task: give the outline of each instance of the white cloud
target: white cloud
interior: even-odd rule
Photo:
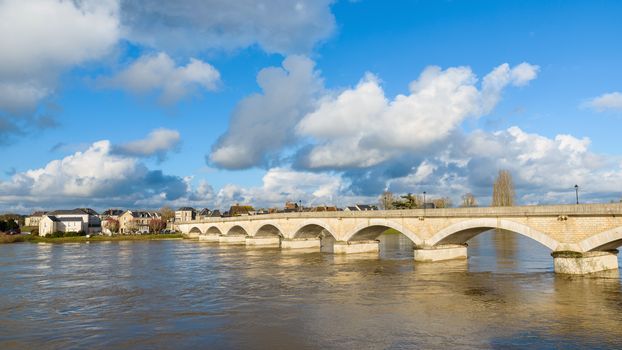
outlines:
[[[348,197],[344,192],[346,185],[341,177],[337,174],[302,172],[286,168],[270,168],[263,177],[262,186],[246,188],[235,185],[227,185],[218,191],[214,203],[215,207],[226,208],[235,203],[249,203],[259,207],[282,207],[285,201],[302,201],[305,206],[326,204],[328,205],[341,202]]]
[[[127,68],[111,78],[101,78],[100,81],[103,86],[120,88],[135,93],[159,92],[160,96],[159,101],[164,104],[172,104],[195,92],[200,88],[212,91],[216,90],[220,81],[220,74],[211,64],[192,58],[186,66],[176,66],[174,61],[165,53],[158,54],[140,57]]]
[[[225,134],[221,136],[212,149],[209,160],[224,168],[239,169],[264,164],[267,156],[295,143],[294,129],[297,123],[307,112],[311,111],[318,94],[322,91],[323,84],[318,72],[314,70],[314,62],[304,56],[289,56],[283,62],[282,67],[273,67],[262,69],[257,76],[257,82],[262,90],[262,94],[254,94],[245,98],[238,103],[229,122],[229,128]]]
[[[610,93],[606,93],[600,96],[591,99],[584,103],[583,106],[591,108],[599,112],[610,111],[622,111],[622,93],[618,92],[614,92]]]
[[[210,49],[220,49],[231,50],[257,45],[266,51],[285,54],[298,53],[308,53],[316,43],[328,37],[335,29],[335,20],[330,10],[331,0],[272,0],[259,2],[252,0],[181,0],[170,2],[157,2],[142,0],[122,1],[122,21],[124,25],[125,36],[131,40],[168,51],[178,51],[195,52]]]
[[[79,1],[35,0],[31,1],[5,0],[0,3],[0,45],[3,49],[0,58],[0,86],[4,96],[0,101],[0,110],[13,113],[34,109],[37,102],[48,95],[55,89],[56,79],[63,70],[75,65],[99,58],[108,53],[118,40],[119,26],[117,14],[118,6],[115,1]]]
[[[579,139],[570,135],[558,135],[552,139],[536,134],[529,134],[517,127],[512,127],[506,130],[494,133],[476,132],[468,136],[464,148],[466,155],[472,158],[483,158],[488,160],[492,166],[491,170],[494,175],[499,168],[507,168],[512,170],[519,181],[529,187],[553,190],[565,190],[577,183],[584,183],[591,182],[594,190],[598,189],[604,191],[619,191],[614,187],[610,187],[606,176],[599,180],[596,179],[612,168],[606,161],[604,157],[600,157],[588,151],[590,142],[588,138]],[[622,184],[622,177],[618,183]]]
[[[21,1],[17,0],[0,0],[0,143],[5,143],[29,131],[56,125],[54,114],[55,108],[48,103],[41,103],[55,94],[59,75],[75,66],[97,59],[107,54],[117,42],[120,29],[117,15],[118,7],[116,1],[102,1],[90,0],[78,1],[40,0]]]
[[[19,115],[26,111],[31,110],[44,98],[51,94],[52,87],[48,86],[43,82],[31,81],[0,81],[0,110],[12,115]]]
[[[622,196],[622,166],[619,161],[608,157],[600,156],[589,151],[590,139],[561,134],[551,138],[533,133],[528,133],[517,127],[511,127],[506,130],[490,133],[482,131],[476,131],[462,138],[456,138],[439,152],[428,157],[418,163],[408,175],[394,178],[387,178],[389,188],[397,192],[421,192],[425,190],[431,195],[452,197],[455,203],[459,203],[461,194],[472,192],[478,196],[481,204],[488,205],[494,179],[500,169],[508,169],[513,176],[519,198],[519,203],[526,204],[549,203],[571,203],[574,199],[574,185],[579,184],[582,192],[582,196],[586,201],[618,199]]]
[[[158,158],[163,159],[168,151],[170,151],[178,147],[180,140],[180,136],[179,131],[162,128],[153,131],[144,139],[134,141],[124,144],[115,147],[115,151],[119,153],[132,156],[145,157],[156,155]]]
[[[332,0],[273,0],[258,2],[251,0],[230,1],[226,0],[183,0],[172,2],[157,2],[142,0],[28,0],[2,0],[0,4],[0,108],[0,142],[7,142],[8,137],[50,124],[52,116],[48,110],[49,100],[55,97],[60,76],[74,68],[99,60],[111,54],[121,39],[153,49],[178,53],[185,57],[189,53],[203,53],[207,50],[234,50],[257,45],[267,52],[290,53],[308,53],[319,42],[329,37],[336,25],[330,7]],[[165,53],[143,57],[113,79],[106,80],[113,86],[139,93],[158,93],[162,104],[172,104],[199,89],[214,90],[220,81],[219,72],[210,65],[197,59],[191,59],[185,66],[177,67]]]
[[[539,67],[523,63],[513,68],[503,64],[484,77],[481,89],[476,88],[477,78],[469,67],[459,67],[443,70],[435,66],[426,68],[417,80],[410,83],[410,95],[399,95],[390,101],[385,95],[378,78],[368,73],[355,88],[346,90],[334,97],[330,96],[324,98],[317,109],[305,116],[297,126],[298,135],[312,137],[318,142],[305,156],[303,164],[312,168],[341,168],[373,166],[404,152],[417,152],[445,139],[468,117],[478,117],[489,113],[498,103],[503,89],[508,85],[522,86],[536,76]]]
[[[108,205],[116,203],[131,207],[138,199],[158,195],[171,201],[186,194],[186,185],[179,177],[164,175],[161,171],[149,169],[135,158],[113,154],[111,142],[104,140],[93,143],[84,152],[77,152],[62,159],[53,160],[43,167],[15,174],[11,179],[0,183],[0,203],[22,203],[28,205],[60,206],[64,203],[86,203],[97,206],[102,202]]]

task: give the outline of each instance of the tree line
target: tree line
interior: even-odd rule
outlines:
[[[381,209],[387,210],[396,209],[417,209],[426,207],[441,208],[445,208],[452,207],[452,202],[450,198],[446,197],[434,198],[426,198],[424,203],[424,195],[408,193],[404,195],[396,196],[390,191],[385,191],[380,197],[379,202]],[[515,203],[515,192],[514,185],[511,174],[508,170],[500,170],[493,184],[491,206],[495,207],[504,206],[513,206]],[[461,199],[460,207],[478,207],[478,202],[474,194],[469,192],[463,195]]]

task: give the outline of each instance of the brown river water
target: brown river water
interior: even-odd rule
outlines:
[[[468,261],[424,264],[414,263],[410,241],[402,235],[382,235],[380,254],[340,256],[314,252],[288,252],[273,248],[248,248],[180,240],[65,244],[0,244],[0,349],[372,349],[487,349],[576,349],[622,348],[622,282],[617,272],[585,277],[555,276],[549,250],[524,237],[507,233],[487,232],[469,241]]]

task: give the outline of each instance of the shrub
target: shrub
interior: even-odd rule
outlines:
[[[86,232],[82,231],[76,232],[62,232],[58,231],[47,235],[46,237],[49,238],[56,238],[71,237],[86,236]]]

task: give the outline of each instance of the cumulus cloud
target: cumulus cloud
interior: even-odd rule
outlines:
[[[147,55],[139,58],[128,67],[111,78],[100,78],[100,84],[106,87],[113,87],[141,94],[153,92],[160,94],[159,99],[162,104],[169,105],[175,103],[200,89],[211,91],[216,90],[220,81],[220,73],[214,67],[207,63],[193,58],[184,66],[176,66],[175,62],[165,53],[161,52],[156,55]]]
[[[297,126],[298,135],[315,138],[316,144],[304,153],[301,164],[310,168],[334,168],[368,167],[376,165],[406,151],[417,152],[445,139],[468,117],[477,117],[488,114],[497,104],[505,87],[509,85],[523,86],[536,77],[539,67],[525,63],[512,68],[507,64],[502,64],[484,77],[481,88],[477,87],[477,78],[469,67],[455,67],[444,70],[435,66],[426,68],[418,78],[410,84],[410,94],[399,95],[392,99],[387,98],[376,75],[368,73],[355,88],[346,90],[335,96],[328,96],[323,99],[316,110],[306,115]]]
[[[330,10],[331,0],[272,0],[259,2],[252,0],[187,0],[168,2],[156,2],[145,0],[122,1],[122,20],[124,27],[124,36],[133,41],[168,51],[180,51],[193,52],[212,49],[229,50],[258,45],[266,51],[285,54],[309,52],[316,43],[327,38],[335,29],[335,20]]]
[[[341,201],[345,195],[346,184],[340,176],[327,173],[317,173],[298,171],[287,168],[270,168],[263,177],[262,186],[246,188],[236,185],[226,185],[217,192],[214,205],[225,208],[234,203],[251,203],[260,207],[282,207],[285,201],[303,201],[303,205],[312,205],[331,204]]]
[[[330,7],[332,0],[274,0],[266,1],[186,0],[170,2],[111,0],[33,0],[29,1],[5,0],[0,2],[0,45],[3,49],[0,59],[0,139],[5,143],[8,135],[14,135],[40,127],[51,119],[44,102],[55,97],[60,75],[74,68],[107,57],[121,40],[126,40],[139,47],[179,53],[183,56],[189,53],[201,53],[207,50],[235,50],[257,45],[266,51],[285,54],[296,53],[307,53],[319,42],[329,37],[336,25]],[[138,93],[159,93],[161,103],[171,104],[200,89],[213,91],[219,83],[219,73],[213,66],[194,58],[184,66],[176,66],[165,53],[143,57],[109,81],[111,86]]]
[[[102,202],[108,205],[115,203],[130,206],[140,199],[157,195],[161,196],[167,200],[174,200],[186,194],[187,188],[183,180],[176,176],[165,175],[159,170],[150,170],[136,158],[118,155],[112,152],[113,147],[109,141],[103,140],[94,143],[83,152],[77,152],[62,159],[54,160],[43,167],[14,174],[10,180],[0,182],[0,203],[20,203],[24,205],[40,205],[58,206],[64,203],[76,204],[80,203],[98,206]]]
[[[5,0],[0,3],[0,46],[2,50],[0,57],[0,125],[0,134],[9,131],[13,132],[38,126],[36,119],[42,117],[36,113],[41,101],[54,94],[59,76],[62,72],[74,66],[99,58],[108,53],[118,40],[120,28],[117,16],[118,4],[114,1],[79,1],[35,0],[31,1]]]
[[[0,89],[2,97],[0,101],[0,109],[6,112],[15,113],[34,108],[37,102],[51,93],[55,87],[55,80],[63,69],[100,57],[108,52],[118,39],[119,25],[117,18],[117,4],[113,1],[83,1],[79,2],[47,0],[23,1],[7,0],[0,3],[0,42],[0,47],[5,48],[0,56]]]
[[[606,93],[600,96],[590,99],[582,105],[585,107],[591,108],[599,112],[610,111],[622,112],[622,93],[618,92],[613,92],[611,93]]]
[[[590,140],[586,138],[577,138],[571,135],[561,134],[551,138],[533,133],[527,133],[518,127],[512,127],[504,130],[491,133],[480,130],[454,139],[441,150],[417,162],[413,162],[409,174],[391,178],[385,176],[389,188],[397,192],[420,192],[424,190],[433,195],[453,197],[455,203],[459,203],[460,196],[467,192],[474,192],[485,206],[489,203],[494,179],[500,169],[508,169],[512,173],[519,197],[519,202],[525,204],[550,203],[571,203],[574,198],[574,185],[579,184],[587,199],[619,199],[622,195],[622,165],[619,158],[604,157],[589,151]]]
[[[157,156],[159,160],[163,160],[168,152],[177,148],[180,141],[180,135],[178,131],[164,128],[160,128],[152,131],[145,139],[137,140],[114,147],[114,152],[122,154],[132,156],[142,157]]]
[[[239,169],[266,164],[268,155],[279,152],[284,147],[292,145],[296,140],[294,129],[296,125],[304,115],[312,110],[315,100],[324,87],[318,72],[314,70],[314,62],[303,56],[294,55],[286,58],[283,62],[282,67],[273,67],[262,69],[257,76],[257,82],[263,92],[246,97],[238,103],[230,119],[229,127],[226,133],[220,137],[214,146],[208,160],[223,168],[234,169]]]

